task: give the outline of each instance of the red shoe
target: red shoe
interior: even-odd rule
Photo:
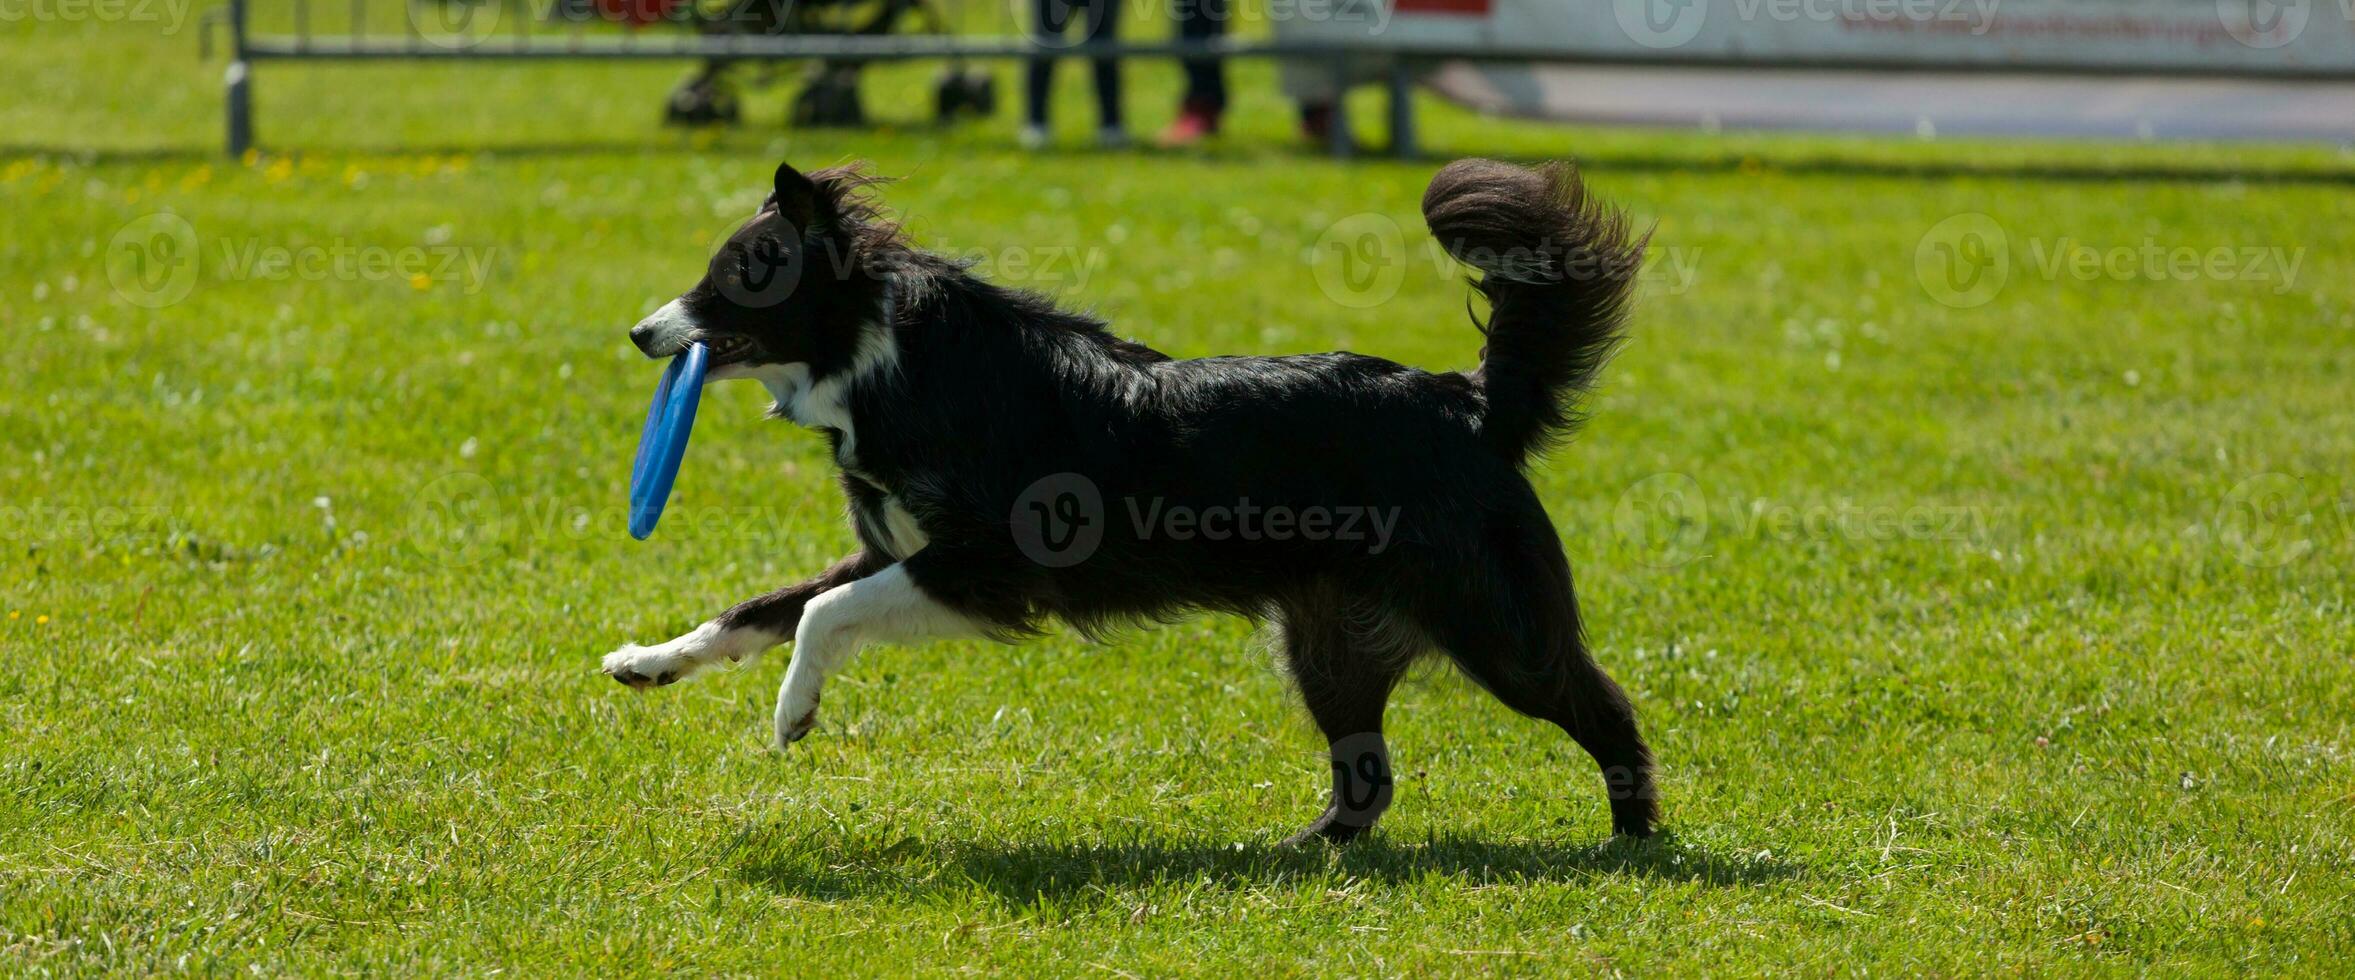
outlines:
[[[1220,120],[1219,113],[1205,105],[1189,103],[1181,107],[1178,117],[1155,140],[1161,148],[1178,148],[1195,145],[1218,133]]]

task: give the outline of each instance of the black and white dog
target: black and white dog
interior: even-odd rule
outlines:
[[[693,341],[711,348],[711,378],[754,378],[774,394],[774,414],[827,434],[862,549],[807,581],[744,602],[683,636],[654,647],[627,646],[603,658],[604,672],[632,688],[657,686],[794,641],[773,719],[779,748],[813,729],[824,679],[867,645],[966,635],[1012,641],[1058,619],[1092,637],[1205,609],[1277,624],[1289,672],[1331,746],[1332,803],[1294,839],[1350,840],[1372,825],[1390,802],[1391,772],[1381,726],[1389,693],[1416,657],[1436,650],[1509,707],[1562,727],[1603,769],[1615,832],[1647,836],[1657,819],[1651,757],[1625,695],[1588,655],[1565,552],[1522,469],[1577,422],[1575,405],[1616,344],[1641,251],[1619,213],[1588,198],[1574,171],[1466,159],[1438,172],[1421,203],[1431,232],[1454,257],[1477,268],[1492,312],[1478,369],[1435,374],[1352,353],[1174,360],[1036,295],[997,287],[911,245],[866,192],[874,180],[850,169],[775,172],[773,197],[718,251],[701,282],[630,331],[648,357],[671,357]]]

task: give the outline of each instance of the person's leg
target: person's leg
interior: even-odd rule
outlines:
[[[1227,99],[1222,59],[1213,57],[1183,59],[1181,63],[1186,77],[1186,88],[1176,117],[1160,135],[1157,142],[1164,147],[1179,147],[1194,144],[1217,132]],[[1178,33],[1182,41],[1195,42],[1214,40],[1224,35],[1227,19],[1234,10],[1233,0],[1176,0],[1178,7]]]
[[[1197,108],[1208,113],[1214,118],[1226,108],[1227,98],[1222,59],[1214,57],[1184,59],[1183,65],[1186,76],[1185,107],[1192,109]],[[1181,40],[1192,42],[1214,41],[1224,36],[1233,8],[1232,0],[1180,0],[1179,33]]]
[[[1123,129],[1121,101],[1121,60],[1114,57],[1098,57],[1093,60],[1094,78],[1098,103],[1100,129],[1105,134],[1117,133]],[[1091,42],[1114,43],[1117,39],[1118,13],[1122,0],[1086,0],[1088,7],[1086,15],[1086,39]]]
[[[1026,92],[1026,123],[1033,128],[1044,129],[1049,117],[1048,109],[1054,60],[1044,55],[1030,57],[1027,63]],[[1062,35],[1069,21],[1072,0],[1034,0],[1034,37],[1042,44],[1051,44]]]

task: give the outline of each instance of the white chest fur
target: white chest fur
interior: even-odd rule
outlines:
[[[849,400],[855,387],[886,376],[898,369],[898,350],[888,326],[870,325],[865,328],[849,368],[813,380],[809,363],[801,362],[763,366],[750,372],[770,393],[783,416],[804,427],[837,431],[842,439],[836,461],[847,468],[854,466],[857,428]]]
[[[921,549],[929,542],[918,521],[891,489],[859,470],[857,460],[858,423],[850,399],[856,387],[890,375],[898,366],[898,351],[889,327],[869,325],[849,368],[813,381],[808,363],[765,365],[748,373],[767,389],[777,404],[779,414],[804,427],[831,430],[839,434],[836,461],[848,474],[886,492],[878,514],[861,508],[859,516],[869,536],[884,545],[894,559],[903,559]]]

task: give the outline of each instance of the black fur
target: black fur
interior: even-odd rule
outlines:
[[[1486,273],[1479,287],[1493,303],[1481,368],[1436,374],[1353,353],[1173,360],[1035,295],[1000,288],[913,247],[874,211],[856,171],[778,172],[773,200],[713,261],[710,276],[682,300],[730,365],[807,364],[812,378],[846,380],[851,433],[831,432],[864,551],[813,580],[743,604],[720,621],[790,635],[810,597],[900,561],[921,590],[1013,639],[1060,619],[1093,636],[1207,609],[1276,622],[1307,707],[1333,746],[1334,802],[1304,834],[1345,841],[1371,825],[1390,801],[1389,761],[1380,731],[1386,698],[1414,657],[1436,649],[1511,708],[1563,727],[1603,768],[1615,832],[1646,836],[1656,820],[1651,760],[1626,697],[1588,656],[1568,565],[1547,513],[1521,471],[1532,454],[1576,424],[1575,403],[1615,344],[1640,251],[1618,214],[1588,200],[1573,172],[1462,160],[1437,174],[1423,205],[1434,234],[1454,255]],[[1139,518],[1177,513],[1227,513],[1236,532],[1217,539]],[[914,518],[928,543],[908,554],[884,515],[894,502]],[[1276,509],[1331,517],[1323,533],[1277,535]],[[887,369],[863,370],[857,352],[884,330],[898,353]],[[798,282],[781,292],[755,288],[767,273],[797,265]],[[1096,531],[1093,547],[1040,555],[1049,538],[1079,540]],[[1263,514],[1260,534],[1240,535],[1241,512]],[[1352,538],[1337,531],[1346,510],[1366,525]],[[1395,523],[1377,539],[1374,521],[1386,513]]]

